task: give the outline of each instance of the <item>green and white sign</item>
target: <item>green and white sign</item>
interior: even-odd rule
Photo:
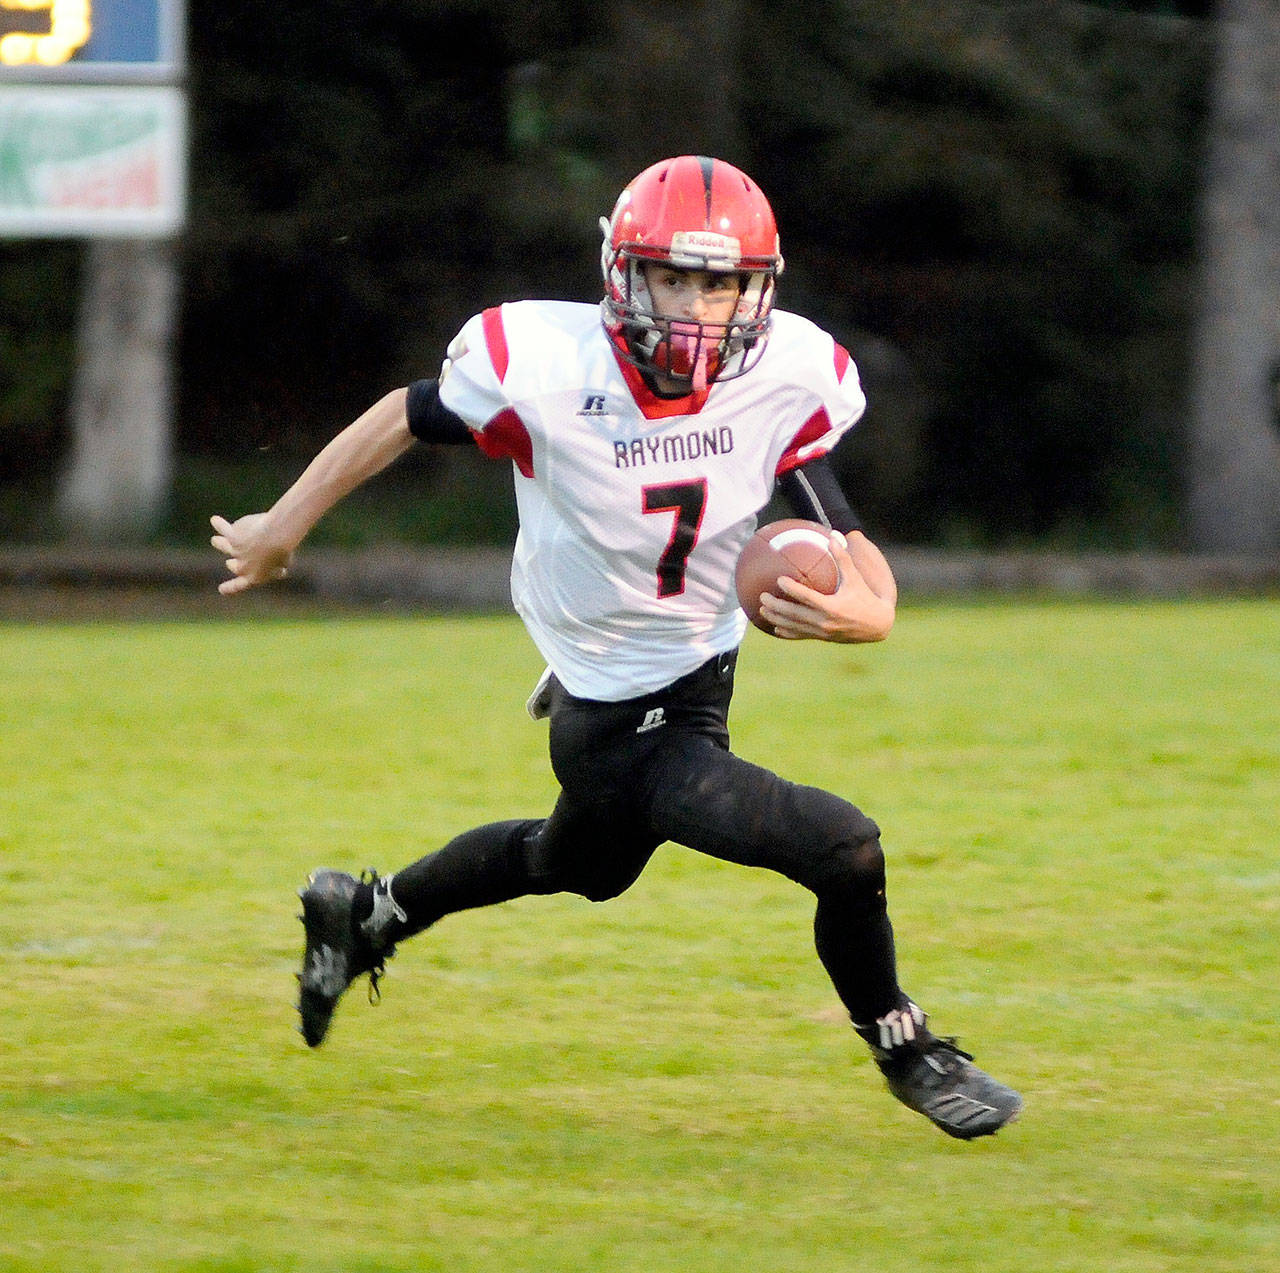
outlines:
[[[91,236],[164,237],[181,229],[185,207],[186,111],[182,90],[170,86],[101,87],[34,85],[0,87],[0,237]]]

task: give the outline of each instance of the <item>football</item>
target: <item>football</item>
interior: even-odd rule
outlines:
[[[744,547],[736,566],[735,583],[739,604],[755,626],[772,635],[774,629],[760,614],[760,595],[767,591],[778,597],[777,581],[784,576],[791,577],[820,592],[830,595],[838,589],[841,579],[839,568],[830,550],[828,529],[818,523],[801,519],[783,519],[759,528]]]

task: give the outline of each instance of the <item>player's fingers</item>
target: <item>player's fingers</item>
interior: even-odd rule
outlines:
[[[778,580],[779,587],[787,597],[794,598],[799,602],[806,605],[820,605],[827,595],[811,588],[790,576],[781,576]]]
[[[849,568],[854,566],[853,560],[848,548],[848,542],[846,537],[842,532],[831,530],[829,537],[830,550],[842,572],[846,573]]]
[[[761,594],[760,614],[776,629],[781,627],[796,630],[809,619],[811,613],[805,607],[770,594]]]
[[[233,527],[227,519],[219,515],[215,515],[210,518],[210,524],[217,533],[210,538],[211,546],[221,553],[230,554],[234,552],[230,537]]]
[[[785,620],[781,620],[773,624],[773,635],[784,640],[795,640],[812,639],[815,634],[807,628],[795,626]]]
[[[845,537],[837,532],[832,532],[831,543],[831,551],[840,573],[841,591],[847,591],[851,589],[858,594],[872,595],[870,588],[847,547]]]
[[[242,577],[237,577],[224,581],[217,586],[221,595],[233,595],[245,590],[249,585],[249,581]]]
[[[760,608],[770,616],[775,615],[785,617],[799,612],[802,607],[795,602],[775,593],[765,592],[760,595]],[[794,582],[789,580],[780,580],[779,583],[789,583]]]

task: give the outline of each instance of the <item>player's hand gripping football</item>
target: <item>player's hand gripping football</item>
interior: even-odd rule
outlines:
[[[761,596],[761,614],[773,625],[776,636],[785,639],[814,639],[843,643],[862,643],[883,640],[893,626],[896,606],[896,585],[887,563],[875,545],[859,532],[852,532],[848,540],[836,531],[831,534],[831,549],[841,573],[841,586],[829,596],[788,577],[779,578],[778,587],[784,595],[766,593]]]
[[[228,559],[226,564],[233,577],[219,584],[220,594],[231,595],[260,584],[276,581],[286,577],[293,554],[292,549],[279,543],[274,536],[270,513],[246,514],[232,523],[220,515],[211,516],[210,522],[216,534],[211,537],[211,545]]]

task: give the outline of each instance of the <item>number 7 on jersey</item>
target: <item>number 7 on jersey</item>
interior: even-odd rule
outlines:
[[[667,544],[657,563],[657,596],[663,598],[678,595],[684,591],[687,560],[697,541],[707,500],[707,480],[703,478],[691,481],[643,487],[643,510],[645,514],[674,513],[672,530]]]

